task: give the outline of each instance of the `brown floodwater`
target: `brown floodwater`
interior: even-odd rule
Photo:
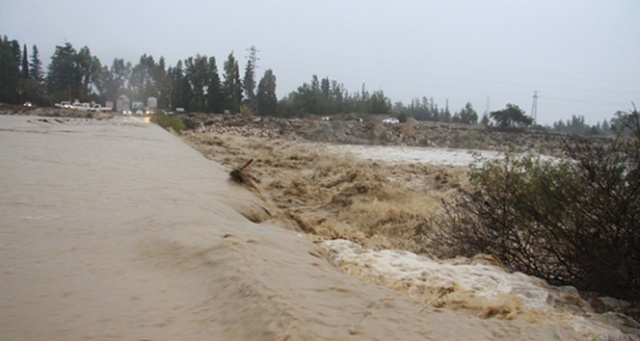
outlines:
[[[8,116],[0,120],[0,340],[533,340],[580,340],[595,337],[592,330],[581,331],[563,321],[549,322],[479,318],[473,311],[434,308],[407,294],[349,276],[332,263],[323,248],[300,234],[271,222],[257,224],[246,218],[265,215],[269,208],[251,192],[229,181],[224,167],[207,159],[167,131],[135,118],[115,118],[108,121]]]

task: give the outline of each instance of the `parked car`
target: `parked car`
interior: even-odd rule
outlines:
[[[87,102],[83,103],[74,103],[72,108],[76,110],[87,111],[91,109],[90,103],[86,103]]]
[[[89,111],[95,112],[100,111],[105,111],[103,112],[112,111],[112,107],[102,107],[101,104],[95,104],[94,106],[89,109]]]
[[[399,124],[400,122],[398,118],[392,117],[391,118],[387,118],[383,120],[383,123],[388,124]]]
[[[62,102],[54,104],[55,107],[66,109],[71,109],[72,107],[72,105],[70,101],[62,101]]]

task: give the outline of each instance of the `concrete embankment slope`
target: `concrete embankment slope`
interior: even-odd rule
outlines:
[[[246,190],[229,182],[224,168],[206,159],[160,127],[129,118],[94,121],[30,117],[0,117],[0,340],[373,340],[448,340],[581,339],[564,327],[518,321],[482,320],[465,312],[439,311],[388,289],[360,282],[339,272],[316,245],[293,232],[268,223],[255,224],[244,216],[258,217],[264,212],[260,202]]]

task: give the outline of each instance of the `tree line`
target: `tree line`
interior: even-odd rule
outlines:
[[[359,91],[350,92],[338,81],[313,75],[310,82],[305,83],[278,101],[276,94],[276,77],[271,69],[267,69],[258,83],[255,77],[257,49],[252,45],[241,79],[239,63],[232,51],[222,64],[222,75],[218,70],[218,62],[214,56],[198,55],[180,60],[173,66],[167,66],[164,57],[157,59],[150,55],[143,54],[136,65],[116,57],[110,65],[103,65],[97,56],[93,56],[87,45],[77,50],[70,42],[57,46],[45,73],[37,46],[33,44],[30,55],[26,44],[22,45],[16,40],[10,40],[5,35],[0,42],[0,102],[18,104],[28,101],[41,105],[50,105],[57,102],[73,100],[98,102],[115,101],[119,96],[124,95],[134,100],[143,101],[150,97],[155,97],[159,108],[170,110],[183,107],[187,112],[232,113],[247,112],[264,116],[296,117],[306,115],[331,115],[347,113],[390,115],[397,117],[402,121],[409,117],[422,121],[435,121],[503,127],[529,127],[535,123],[518,105],[508,104],[503,109],[483,114],[481,118],[470,102],[456,112],[451,112],[447,101],[445,107],[439,107],[431,97],[415,98],[407,106],[401,102],[392,103],[383,90],[369,91],[364,84]],[[588,134],[597,134],[609,131],[610,126],[606,120],[593,126],[586,125],[583,117],[574,117],[568,122],[559,121],[545,128],[561,132]]]
[[[157,59],[150,55],[143,54],[136,65],[116,57],[110,65],[103,65],[98,56],[93,56],[87,45],[77,50],[70,42],[57,46],[45,73],[37,48],[34,44],[30,56],[26,44],[22,46],[17,40],[10,40],[5,35],[0,42],[0,102],[18,104],[28,101],[40,105],[49,105],[62,101],[78,100],[82,102],[94,101],[101,103],[112,101],[123,95],[135,100],[145,101],[148,97],[156,97],[159,108],[170,110],[182,108],[190,112],[211,112],[220,113],[227,110],[236,113],[248,107],[260,115],[277,115],[276,78],[271,69],[266,70],[260,82],[255,81],[255,58],[247,63],[242,80],[238,62],[232,51],[222,65],[223,75],[219,74],[216,58],[199,55],[180,60],[173,66],[167,66],[164,57]]]

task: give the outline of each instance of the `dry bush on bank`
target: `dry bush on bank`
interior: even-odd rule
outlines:
[[[502,160],[483,161],[471,170],[470,177],[475,189],[461,192],[454,199],[444,203],[444,214],[433,218],[430,226],[439,226],[438,246],[439,254],[447,256],[463,255],[471,256],[477,253],[488,253],[498,256],[509,269],[520,271],[546,279],[552,284],[562,285],[568,284],[587,291],[595,291],[612,296],[627,299],[640,299],[640,184],[640,120],[636,110],[619,121],[631,134],[620,133],[612,145],[597,145],[581,139],[567,141],[564,148],[567,159],[559,161],[542,161],[531,156],[518,158],[508,152]]]

